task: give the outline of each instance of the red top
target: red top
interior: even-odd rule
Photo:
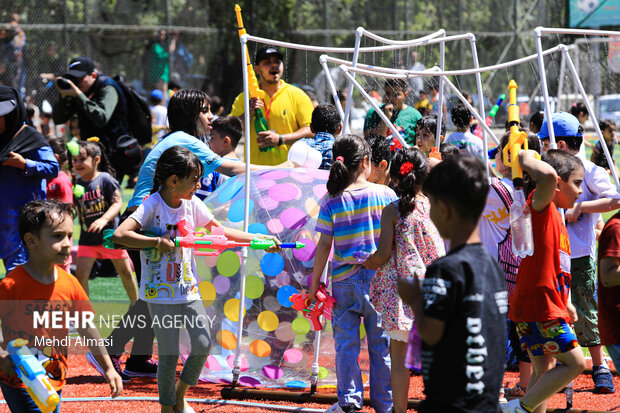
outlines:
[[[601,282],[599,274],[598,289],[598,321],[601,343],[605,345],[620,344],[620,286],[612,287],[604,287]],[[599,239],[598,256],[599,264],[602,257],[620,258],[620,213],[617,213],[608,221],[603,230]]]
[[[60,340],[68,336],[68,328],[53,328],[50,315],[50,322],[47,329],[43,326],[34,328],[36,310],[40,316],[47,311],[72,312],[92,311],[92,307],[86,294],[76,278],[57,266],[57,281],[51,284],[43,284],[32,278],[28,272],[20,265],[10,272],[5,278],[0,281],[0,319],[2,323],[2,348],[6,349],[7,344],[14,339],[21,338],[28,340],[27,346],[43,365],[52,386],[57,390],[62,389],[65,384],[68,366],[66,357],[67,353],[67,347],[62,345],[50,345],[40,338],[56,338]],[[12,387],[26,388],[17,376],[8,376],[0,370],[0,381]]]
[[[566,308],[571,279],[570,268],[570,244],[567,230],[562,221],[561,216],[553,202],[540,212],[535,211],[531,206],[533,191],[527,202],[532,215],[532,222],[534,246],[534,254],[522,260],[518,271],[515,291],[510,298],[509,317],[514,322],[541,322],[560,318],[568,322],[570,318]]]
[[[69,203],[73,204],[73,188],[71,180],[67,173],[60,171],[57,177],[54,178],[47,183],[47,199],[52,199],[57,200],[61,202]]]

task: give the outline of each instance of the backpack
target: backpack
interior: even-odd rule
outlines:
[[[152,116],[148,104],[145,99],[136,92],[133,87],[127,86],[122,80],[120,75],[112,78],[117,82],[125,97],[127,110],[127,122],[129,131],[134,138],[142,145],[150,143],[152,139]]]

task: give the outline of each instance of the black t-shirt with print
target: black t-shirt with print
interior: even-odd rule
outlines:
[[[78,212],[81,229],[79,243],[79,245],[91,246],[102,245],[103,241],[103,230],[100,232],[88,232],[88,229],[93,222],[103,216],[107,211],[112,203],[113,197],[115,192],[120,189],[120,185],[116,179],[106,172],[101,172],[97,177],[90,181],[86,182],[78,179],[77,183],[85,188],[84,195],[79,199],[78,206]],[[114,229],[118,226],[120,216],[118,215],[103,229]]]
[[[423,375],[426,398],[419,411],[423,413],[436,412],[469,412],[473,413],[488,412],[496,413],[499,409],[498,400],[504,371],[505,331],[508,302],[503,273],[497,263],[481,244],[466,244],[455,249],[429,266],[423,283],[425,298],[425,315],[446,322],[442,339],[434,347],[423,343],[422,351]]]

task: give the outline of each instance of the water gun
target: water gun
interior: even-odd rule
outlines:
[[[251,242],[241,242],[229,241],[225,234],[225,229],[222,227],[213,227],[210,235],[203,231],[197,232],[190,229],[184,219],[177,223],[177,227],[182,236],[176,237],[174,241],[176,247],[193,248],[196,255],[201,256],[215,256],[220,255],[223,250],[238,247],[249,247],[255,250],[266,250],[276,245],[275,241],[271,239],[254,238]],[[293,242],[289,243],[281,243],[280,248],[292,248],[297,249],[304,248],[305,244],[301,242]]]
[[[504,164],[512,168],[512,178],[515,189],[522,190],[523,186],[523,171],[518,160],[518,156],[520,149],[528,150],[528,146],[527,133],[519,130],[520,119],[519,114],[519,107],[517,103],[517,90],[518,86],[514,80],[510,80],[508,87],[509,91],[508,121],[510,128],[510,135],[508,144],[504,148],[502,154],[502,159]]]
[[[260,93],[259,84],[252,65],[246,43],[245,47],[246,49],[246,58],[247,56],[246,68],[248,76],[248,85],[249,93],[251,98],[260,98]],[[268,121],[264,116],[261,108],[255,108],[255,117],[254,126],[256,133],[263,132],[269,130]],[[241,15],[241,9],[239,5],[235,3],[235,11],[237,20],[239,37],[246,34]],[[275,148],[270,146],[271,147],[258,148],[262,152],[270,151]]]
[[[493,122],[493,120],[506,96],[505,94],[501,94],[498,99],[496,103],[491,109],[488,115],[485,120],[486,125],[490,127]],[[476,136],[482,137],[482,128],[478,125],[474,132]]]
[[[312,321],[314,331],[319,331],[323,329],[320,319],[320,315],[324,315],[327,319],[331,320],[333,305],[338,301],[328,294],[325,283],[321,283],[316,294],[316,301],[311,302],[307,294],[296,293],[291,296],[290,300],[293,304],[293,308],[302,312],[305,317]]]
[[[28,393],[41,411],[41,412],[46,413],[54,411],[60,400],[56,390],[51,386],[45,370],[27,346],[28,340],[17,339],[10,342],[7,346],[7,350],[11,358],[18,377],[24,384]]]

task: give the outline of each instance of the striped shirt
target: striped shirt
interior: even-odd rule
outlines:
[[[347,189],[333,197],[328,194],[322,199],[319,215],[317,220],[316,231],[334,237],[334,248],[332,268],[332,281],[340,281],[353,275],[361,268],[360,261],[353,257],[353,253],[358,251],[372,253],[377,249],[380,232],[380,224],[382,211],[385,206],[397,199],[395,192],[386,186],[369,183],[366,187],[351,190]]]

